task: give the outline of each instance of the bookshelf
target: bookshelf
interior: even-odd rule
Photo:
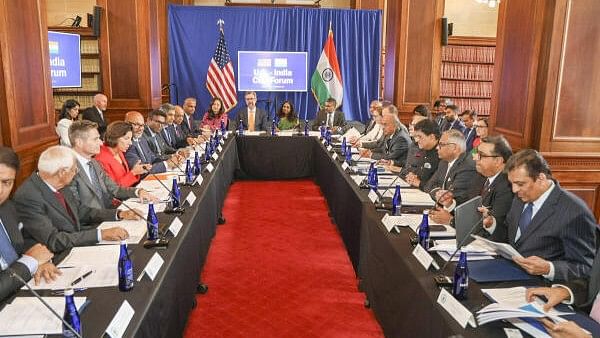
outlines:
[[[448,45],[442,48],[442,61],[440,79],[440,97],[451,99],[463,111],[468,109],[477,111],[480,116],[488,116],[490,112],[495,55],[495,38],[450,37]]]
[[[53,98],[54,108],[57,114],[59,114],[64,101],[68,99],[74,99],[78,101],[82,110],[93,105],[93,96],[102,91],[102,82],[100,64],[100,58],[98,38],[94,36],[91,28],[69,27],[61,27],[48,27],[48,30],[75,34],[79,34],[81,38],[80,50],[81,54],[82,86],[79,88],[57,88],[53,89]]]

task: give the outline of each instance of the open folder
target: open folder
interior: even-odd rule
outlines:
[[[514,263],[513,262],[502,258],[497,258],[499,259],[475,261],[468,263],[469,277],[479,283],[492,282],[517,281],[528,280],[538,278],[535,276],[530,275]]]

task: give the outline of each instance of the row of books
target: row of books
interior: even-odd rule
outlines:
[[[494,69],[494,65],[480,64],[458,63],[444,63],[443,61],[441,69],[441,77],[445,79],[468,80],[481,80],[490,81],[493,79]]]
[[[81,54],[97,54],[99,53],[98,40],[91,40],[84,39],[80,40],[80,50]]]
[[[469,63],[494,63],[495,57],[495,47],[471,46],[451,46],[453,45],[443,47],[442,52],[442,61],[462,62]]]
[[[82,59],[81,62],[81,68],[82,72],[86,72],[99,73],[100,71],[99,59]]]
[[[440,95],[445,96],[473,97],[491,98],[492,90],[492,82],[471,82],[463,81],[441,80]]]
[[[469,110],[473,110],[477,112],[479,116],[488,116],[490,113],[490,99],[471,99],[457,98],[450,96],[439,95],[443,98],[448,98],[452,100],[454,104],[460,108],[460,111]]]

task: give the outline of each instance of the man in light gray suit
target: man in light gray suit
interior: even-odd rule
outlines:
[[[143,200],[157,201],[157,198],[141,188],[120,187],[109,177],[106,174],[99,163],[92,158],[100,152],[100,146],[102,142],[95,123],[90,121],[83,120],[73,122],[69,129],[69,136],[77,161],[78,171],[73,180],[69,185],[69,188],[78,201],[85,201],[88,207],[99,209],[110,209],[114,208],[113,198],[120,200],[137,197]]]
[[[596,230],[596,222],[594,216],[584,202],[573,194],[561,188],[557,181],[553,180],[550,169],[546,161],[536,150],[524,149],[512,156],[506,166],[515,197],[505,220],[505,224],[508,230],[508,241],[524,258],[513,257],[515,262],[532,275],[540,275],[550,280],[570,280],[576,278],[582,278],[589,274],[595,254]],[[496,222],[493,218],[489,221]]]
[[[81,224],[124,219],[138,219],[134,212],[128,211],[119,211],[112,209],[101,209],[91,208],[77,199],[68,188],[64,189],[72,180],[77,173],[78,169],[74,153],[71,149],[63,146],[52,146],[44,151],[40,156],[38,162],[38,170],[25,180],[14,196],[20,220],[24,223],[24,237],[46,245],[52,252],[57,253],[78,246],[93,245],[102,240],[118,241],[128,238],[128,232],[119,226],[101,230]]]
[[[269,131],[270,125],[268,121],[267,112],[255,106],[257,101],[256,92],[251,91],[245,93],[245,97],[246,107],[239,110],[233,120],[234,121],[230,121],[231,130],[237,130],[238,127],[241,120],[245,129],[249,131]]]

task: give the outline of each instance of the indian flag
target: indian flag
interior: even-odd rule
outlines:
[[[339,107],[342,103],[343,93],[343,88],[342,79],[334,42],[332,29],[330,27],[328,36],[316,68],[311,78],[311,88],[314,95],[320,106],[330,97],[335,99]]]

